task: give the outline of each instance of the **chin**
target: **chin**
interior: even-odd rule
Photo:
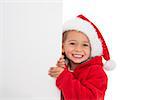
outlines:
[[[78,64],[82,63],[82,61],[73,61],[73,63]]]

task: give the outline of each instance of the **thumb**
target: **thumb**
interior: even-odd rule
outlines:
[[[60,58],[63,59],[64,59],[64,55],[62,54]]]

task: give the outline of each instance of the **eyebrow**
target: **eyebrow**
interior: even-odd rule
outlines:
[[[70,40],[67,42],[72,42],[72,41],[76,42],[76,40]],[[87,41],[82,41],[85,43],[91,44]]]
[[[70,40],[67,42],[75,41],[77,40]]]

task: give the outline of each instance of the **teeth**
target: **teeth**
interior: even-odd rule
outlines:
[[[82,57],[82,55],[76,54],[73,55],[73,56],[78,58]]]

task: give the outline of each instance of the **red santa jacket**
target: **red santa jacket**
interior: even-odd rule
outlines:
[[[102,59],[100,56],[96,56],[90,60],[82,64],[81,64],[75,68],[74,72],[69,72],[67,68],[62,72],[56,80],[56,86],[61,90],[64,100],[104,100],[105,90],[106,92],[107,86],[107,80],[108,80],[107,76],[102,67],[103,66]],[[62,97],[61,98],[62,100]]]

